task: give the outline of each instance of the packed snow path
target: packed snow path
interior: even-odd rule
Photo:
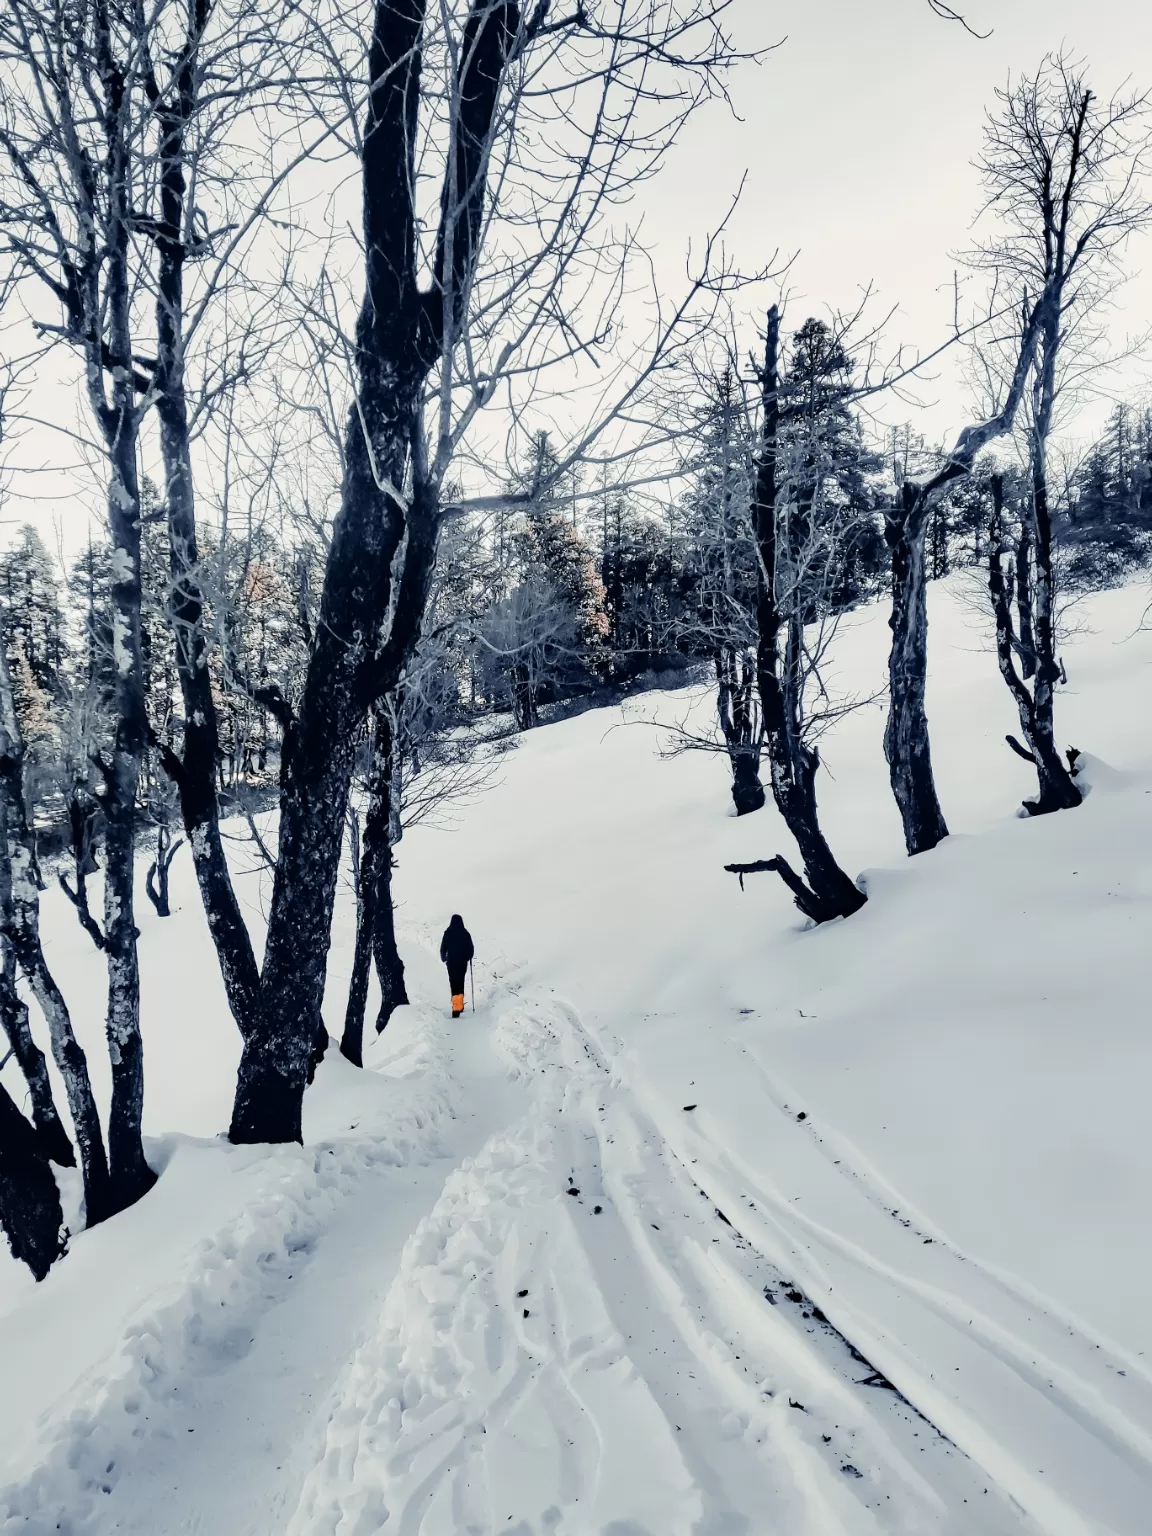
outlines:
[[[551,996],[511,990],[494,1003],[496,1047],[515,1065],[524,1094],[523,1110],[448,1179],[436,1208],[415,1233],[374,1325],[336,1389],[323,1458],[310,1477],[290,1532],[359,1536],[382,1530],[421,1536],[490,1532],[678,1536],[692,1532],[1008,1531],[1020,1524],[975,1468],[872,1374],[792,1283],[758,1253],[670,1152],[606,1066],[569,1006]]]
[[[77,1395],[87,1406],[43,1427],[36,1470],[0,1492],[0,1531],[89,1536],[191,1532],[249,1536],[470,1536],[505,1530],[516,1536],[689,1536],[1049,1532],[1062,1536],[1138,1531],[1152,1491],[1152,1385],[1141,1362],[1120,1359],[1015,1282],[968,1259],[908,1209],[850,1145],[797,1113],[759,1060],[746,1059],[746,1088],[776,1106],[751,1163],[741,1163],[739,1104],[727,1126],[685,1104],[681,1137],[662,1136],[567,1004],[542,988],[482,976],[482,1008],[454,1023],[426,1005],[404,1010],[368,1054],[369,1077],[330,1059],[315,1090],[331,1133],[312,1147],[268,1155],[199,1147],[201,1155],[246,1158],[261,1194],[198,1255],[201,1273],[171,1301],[134,1321],[122,1360]],[[1027,1424],[1052,1472],[1046,1485],[1020,1467],[1020,1424]],[[382,1090],[380,1135],[360,1120],[357,1094],[378,1078]],[[766,1150],[789,1169],[789,1198],[754,1173]],[[936,1369],[944,1363],[978,1385],[978,1418]],[[1098,1505],[1076,1507],[1088,1463]],[[835,1228],[803,1212],[836,1208]]]
[[[631,1536],[706,1533],[1008,1532],[1031,1528],[988,1477],[917,1413],[829,1323],[798,1277],[811,1257],[785,1272],[755,1245],[756,1224],[775,1207],[769,1193],[736,1196],[728,1175],[667,1145],[605,1063],[571,1008],[545,991],[482,979],[490,1002],[455,1024],[427,1008],[405,1009],[368,1061],[407,1096],[398,1132],[272,1156],[273,1188],[200,1255],[204,1271],[228,1276],[223,1294],[200,1282],[128,1330],[138,1347],[88,1388],[88,1407],[53,1425],[41,1467],[0,1493],[1,1530],[30,1533],[225,1533],[242,1536],[488,1533]],[[333,1117],[353,1099],[352,1069],[332,1060],[319,1087]]]

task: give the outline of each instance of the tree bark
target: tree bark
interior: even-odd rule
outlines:
[[[80,1158],[87,1225],[93,1226],[113,1213],[103,1135],[83,1051],[75,1037],[65,1001],[45,961],[39,934],[39,895],[33,875],[33,859],[22,788],[23,747],[14,708],[5,639],[0,634],[0,924],[48,1025],[53,1057],[62,1077]]]
[[[105,824],[104,935],[108,969],[108,999],[106,1027],[112,1074],[112,1089],[108,1125],[109,1176],[114,1210],[123,1210],[140,1198],[156,1180],[145,1159],[141,1135],[144,1088],[137,933],[134,914],[137,792],[147,733],[140,637],[140,501],[136,470],[135,433],[119,435],[112,447],[113,470],[107,509],[113,548],[114,576],[111,590],[115,684],[116,731],[109,762],[105,763]]]
[[[1003,481],[998,475],[992,481],[993,512],[989,540],[989,589],[996,625],[996,648],[1000,672],[1016,703],[1026,750],[1008,738],[1014,750],[1034,764],[1038,779],[1038,799],[1023,803],[1030,814],[1045,814],[1078,806],[1083,797],[1055,744],[1052,696],[1059,669],[1052,654],[1050,619],[1042,596],[1047,578],[1038,579],[1036,586],[1035,668],[1031,692],[1015,660],[1023,650],[1015,631],[1012,612],[1013,580],[1002,564],[1006,541],[1003,519]],[[1032,539],[1025,526],[1011,570],[1020,571],[1019,549]],[[1041,537],[1033,539],[1038,559],[1043,541]]]
[[[169,878],[171,864],[184,839],[172,840],[171,833],[167,825],[160,823],[157,834],[157,850],[146,876],[146,891],[159,917],[167,917],[171,915],[169,892]]]
[[[0,1025],[28,1085],[32,1118],[40,1148],[44,1156],[61,1166],[75,1167],[75,1153],[56,1109],[46,1062],[43,1054],[35,1044],[30,1027],[28,1009],[19,995],[15,983],[10,945],[5,935],[0,941],[0,948],[4,953],[4,967],[0,974]]]
[[[57,876],[60,887],[76,911],[81,926],[100,951],[104,946],[103,932],[90,910],[87,888],[87,877],[99,870],[94,853],[97,821],[100,813],[99,804],[90,793],[85,782],[74,781],[68,794],[68,810],[75,880],[75,890],[70,886],[63,872]]]
[[[59,1192],[48,1159],[33,1127],[23,1116],[4,1087],[0,1083],[0,1227],[6,1235],[14,1257],[28,1265],[38,1282],[44,1278],[55,1261],[64,1252],[65,1230]]]
[[[764,369],[761,380],[763,421],[754,488],[753,522],[757,546],[757,674],[774,801],[801,853],[807,887],[781,857],[763,864],[781,874],[802,911],[816,922],[855,913],[867,899],[837,862],[819,826],[815,787],[819,754],[803,742],[800,717],[802,680],[798,671],[798,650],[793,632],[786,636],[784,658],[780,653],[780,638],[786,622],[776,600],[777,543],[778,439],[781,418],[779,396],[779,310],[774,304],[768,312]]]
[[[1029,742],[1036,759],[1039,787],[1035,813],[1075,808],[1082,803],[1082,794],[1064,764],[1055,741],[1054,708],[1055,688],[1062,674],[1055,652],[1055,580],[1046,465],[1047,442],[1051,411],[1049,407],[1035,423],[1031,455],[1032,507],[1032,535],[1036,574],[1031,593],[1031,623],[1035,662],[1032,690],[1032,738]],[[1049,351],[1054,353],[1058,344],[1050,323],[1044,346],[1041,388],[1054,400],[1056,386],[1046,389]],[[1058,333],[1059,311],[1054,322]]]
[[[104,932],[108,982],[106,1026],[112,1077],[108,1132],[109,1199],[114,1212],[126,1208],[149,1190],[155,1178],[144,1157],[141,1135],[143,1104],[143,1051],[140,1030],[139,975],[134,910],[137,791],[147,732],[141,625],[141,499],[137,465],[141,412],[135,399],[139,377],[134,360],[130,266],[133,221],[131,160],[136,129],[134,87],[115,51],[112,14],[98,7],[94,14],[94,61],[99,81],[101,127],[105,149],[99,211],[93,194],[91,214],[103,245],[93,267],[83,314],[88,383],[93,413],[100,426],[108,465],[107,519],[111,549],[110,613],[115,731],[109,759],[103,762],[105,827]]]
[[[715,658],[718,717],[732,771],[732,798],[738,816],[755,812],[764,806],[766,797],[760,775],[761,731],[753,696],[756,663],[745,654],[740,654],[732,647],[724,647]]]
[[[406,990],[404,965],[398,949],[395,932],[394,908],[392,894],[392,858],[390,846],[386,841],[376,854],[379,861],[378,890],[372,927],[372,949],[381,996],[376,1022],[377,1034],[383,1031],[397,1008],[408,1004],[409,1000]]]
[[[356,926],[354,956],[340,1049],[342,1054],[354,1065],[363,1067],[363,1028],[372,959],[370,915],[367,910],[368,891],[366,887],[359,820],[357,812],[349,810],[351,857],[356,898]]]
[[[935,788],[925,701],[928,625],[926,599],[925,539],[930,506],[920,488],[907,484],[902,488],[900,514],[885,517],[885,532],[891,555],[892,610],[889,622],[892,633],[889,661],[890,705],[884,741],[893,793],[901,814],[908,852],[913,855],[933,848],[949,834]]]
[[[356,865],[357,895],[357,929],[353,969],[341,1048],[342,1053],[357,1065],[362,1065],[363,1028],[371,967],[374,962],[382,996],[376,1022],[376,1033],[382,1032],[397,1007],[408,1003],[404,979],[404,966],[396,945],[391,888],[392,856],[391,842],[393,763],[393,732],[388,708],[381,706],[375,710],[368,779],[369,802],[365,819],[363,839]]]

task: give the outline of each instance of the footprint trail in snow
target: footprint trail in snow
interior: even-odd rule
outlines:
[[[517,1536],[721,1536],[998,1533],[1036,1529],[983,1474],[894,1392],[877,1390],[874,1374],[803,1296],[716,1208],[605,1065],[571,1009],[553,997],[517,987],[496,1001],[494,1043],[522,1088],[524,1111],[451,1174],[435,1207],[412,1234],[363,1343],[335,1385],[322,1455],[306,1482],[288,1536],[474,1536],[502,1530]]]

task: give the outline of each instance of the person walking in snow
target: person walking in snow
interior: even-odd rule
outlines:
[[[452,998],[452,1018],[460,1017],[464,1010],[464,990],[466,973],[474,954],[473,941],[459,914],[454,914],[443,935],[440,950],[440,958],[447,966]]]

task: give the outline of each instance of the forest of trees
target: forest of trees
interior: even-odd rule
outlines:
[[[358,900],[356,960],[340,1049],[359,1064],[371,966],[380,978],[379,1029],[407,995],[393,923],[392,856],[405,826],[482,787],[493,753],[579,700],[603,700],[675,669],[694,668],[715,690],[715,730],[675,744],[726,756],[737,815],[774,801],[798,850],[731,869],[776,871],[812,921],[853,914],[866,899],[823,837],[817,809],[820,734],[854,702],[828,696],[823,667],[842,615],[868,600],[890,604],[893,636],[885,749],[910,855],[948,834],[933,778],[924,693],[929,640],[924,586],[964,565],[981,573],[1001,673],[1021,715],[1013,748],[1037,767],[1036,813],[1077,805],[1074,757],[1058,750],[1059,612],[1074,593],[1120,579],[1152,554],[1152,406],[1117,404],[1101,439],[1077,454],[1055,433],[1132,232],[1150,221],[1137,174],[1149,141],[1142,99],[1095,96],[1081,67],[1053,57],[1003,91],[990,111],[981,167],[990,201],[969,268],[990,277],[985,308],[947,340],[975,360],[971,422],[949,447],[876,424],[918,365],[878,365],[878,341],[861,317],[748,308],[755,283],[731,269],[713,244],[638,352],[613,355],[635,252],[613,232],[615,206],[659,167],[682,124],[740,58],[713,0],[625,0],[610,26],[588,8],[464,0],[436,9],[376,0],[368,39],[323,6],[295,6],[276,30],[245,0],[165,0],[148,10],[11,0],[0,20],[0,82],[15,108],[0,121],[0,296],[29,319],[37,347],[6,362],[0,408],[19,421],[19,395],[50,351],[77,359],[105,513],[78,553],[51,551],[33,525],[14,526],[0,560],[0,1022],[29,1086],[28,1116],[0,1086],[0,1224],[39,1276],[66,1241],[48,1163],[79,1160],[90,1225],[138,1200],[155,1180],[145,1155],[136,886],[164,917],[172,859],[191,859],[243,1050],[229,1134],[241,1143],[300,1139],[303,1091],[329,1038],[321,1010],[336,882],[350,859]],[[39,894],[53,881],[107,961],[112,1110],[102,1125],[66,1001],[39,942]],[[366,258],[345,279],[275,243],[291,223],[276,199],[297,165],[330,152],[357,163]],[[266,941],[259,963],[226,860],[224,824],[251,840],[273,875]],[[25,997],[44,1014],[76,1141],[64,1132]],[[592,403],[561,427],[559,409],[585,356],[605,371]],[[263,286],[250,275],[259,250],[276,277]],[[497,411],[501,451],[479,434]]]

